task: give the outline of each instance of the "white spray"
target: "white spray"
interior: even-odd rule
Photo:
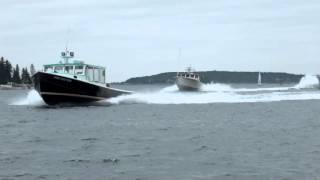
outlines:
[[[45,104],[42,99],[40,95],[39,95],[37,91],[33,90],[29,91],[26,97],[20,98],[19,98],[12,103],[10,104],[13,105],[25,105],[40,106]]]

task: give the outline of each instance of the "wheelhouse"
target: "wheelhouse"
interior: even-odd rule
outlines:
[[[49,73],[54,73],[78,79],[85,80],[92,82],[101,83],[105,83],[106,78],[105,77],[105,69],[104,67],[86,64],[84,62],[80,61],[75,61],[72,63],[64,63],[54,64],[44,65],[44,67],[43,71]]]
[[[200,80],[200,76],[196,74],[192,73],[185,72],[181,72],[177,74],[177,77],[181,77],[193,79],[198,80]]]
[[[180,77],[192,79],[200,81],[200,75],[196,73],[193,73],[196,71],[190,67],[187,67],[185,72],[179,72],[177,73],[177,77]]]

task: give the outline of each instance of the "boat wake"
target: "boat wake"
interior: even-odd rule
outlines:
[[[109,102],[113,104],[128,104],[137,103],[160,104],[197,104],[220,103],[233,103],[266,102],[278,101],[291,100],[305,100],[320,99],[320,92],[314,91],[310,91],[304,92],[300,91],[286,92],[267,92],[255,94],[242,94],[235,92],[170,92],[165,92],[159,91],[159,92],[139,94],[139,93],[128,95],[118,97],[107,100]]]
[[[305,75],[300,81],[300,83],[293,87],[296,89],[309,89],[318,88],[319,86],[319,81],[317,77],[318,76],[312,75]]]
[[[320,85],[316,76],[306,75],[301,80],[297,85],[289,87],[253,88],[234,88],[228,85],[224,84],[205,84],[200,92],[179,92],[177,87],[173,85],[156,92],[142,93],[137,93],[118,97],[107,100],[109,102],[115,104],[146,103],[153,104],[195,104],[218,103],[235,103],[258,102],[270,102],[274,101],[297,100],[305,100],[320,99],[320,92],[316,88]]]
[[[93,105],[128,104],[144,103],[151,104],[196,104],[219,103],[237,103],[260,102],[266,102],[290,100],[305,100],[320,99],[320,91],[318,90],[319,84],[317,77],[315,76],[306,75],[306,76],[302,78],[299,84],[289,87],[277,87],[265,88],[261,87],[257,88],[233,88],[232,86],[224,84],[209,84],[203,85],[201,92],[180,92],[175,85],[170,86],[154,92],[140,92],[128,95],[124,95],[106,100]],[[20,105],[43,106],[44,104],[39,94],[35,90],[31,90],[26,97],[14,101],[11,105]]]

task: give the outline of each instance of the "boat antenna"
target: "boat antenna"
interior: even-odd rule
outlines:
[[[179,48],[178,55],[178,64],[177,77],[179,75],[179,71],[181,64],[181,48]]]
[[[66,40],[65,48],[67,52],[69,44],[70,36],[70,27],[68,27],[66,34],[66,39],[65,42]]]
[[[66,42],[65,51],[63,52],[61,52],[61,56],[64,60],[64,63],[67,64],[69,63],[69,59],[74,57],[74,52],[70,51],[69,51],[68,47],[69,43],[69,39],[70,29],[69,27],[67,31]]]

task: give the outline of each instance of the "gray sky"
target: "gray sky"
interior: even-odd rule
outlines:
[[[320,72],[320,0],[282,0],[276,1],[270,0],[171,0],[47,0],[1,0],[0,21],[0,56],[4,56],[14,63],[18,63],[24,66],[34,63],[38,69],[44,64],[59,62],[60,54],[69,38],[69,47],[75,51],[77,59],[83,60],[88,63],[107,66],[108,81],[121,81],[131,77],[154,74],[169,71],[183,70],[185,66],[191,65],[198,70],[270,71],[283,71],[287,72],[315,74]],[[181,49],[181,56],[179,59],[179,49]]]

